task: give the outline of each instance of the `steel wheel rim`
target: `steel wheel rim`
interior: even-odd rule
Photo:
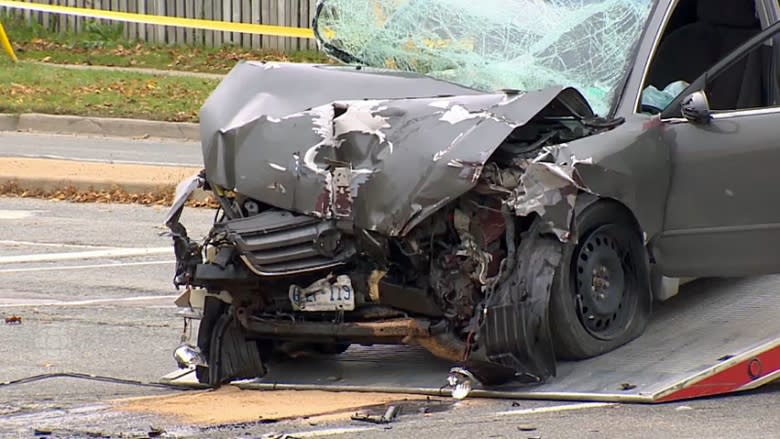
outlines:
[[[579,322],[588,334],[600,340],[611,340],[622,335],[631,322],[637,301],[635,265],[633,261],[629,236],[619,225],[605,225],[594,230],[576,247],[572,261],[572,269],[576,311]]]

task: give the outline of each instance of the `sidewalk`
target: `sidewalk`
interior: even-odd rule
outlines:
[[[179,167],[82,162],[67,160],[17,158],[0,157],[0,196],[29,196],[75,201],[127,202],[168,205],[172,202],[175,186],[183,179],[197,173],[200,169],[196,167]],[[206,193],[195,193],[194,199],[197,206],[206,200]]]

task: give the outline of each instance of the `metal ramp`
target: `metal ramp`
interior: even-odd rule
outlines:
[[[673,401],[753,389],[780,377],[780,292],[770,288],[777,284],[777,276],[738,280],[703,279],[686,286],[678,297],[657,306],[652,322],[643,336],[620,349],[592,359],[559,364],[558,375],[545,384],[529,386],[508,385],[473,390],[469,396],[506,398],[650,403]],[[245,389],[313,389],[341,391],[376,391],[450,396],[446,379],[451,363],[436,359],[422,349],[402,346],[355,347],[340,356],[281,361],[270,365],[270,373],[260,380],[235,383]],[[185,385],[194,381],[194,374],[173,373],[165,379],[169,382]]]

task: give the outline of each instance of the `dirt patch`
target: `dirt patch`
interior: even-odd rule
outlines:
[[[123,411],[149,413],[173,417],[180,421],[198,425],[214,425],[283,420],[343,413],[345,417],[362,408],[399,401],[426,400],[427,396],[374,393],[357,393],[314,391],[270,391],[242,390],[233,386],[226,386],[214,391],[193,392],[165,397],[155,397],[118,401],[116,407]]]
[[[0,157],[0,195],[7,196],[42,198],[78,202],[133,203],[148,205],[172,205],[175,186],[183,179],[198,172],[198,168],[99,163],[46,159],[4,158]],[[197,207],[215,207],[218,203],[202,194],[188,204]]]

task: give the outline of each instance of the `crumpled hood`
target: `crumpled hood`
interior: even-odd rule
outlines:
[[[513,130],[525,124],[545,108],[550,114],[590,117],[592,112],[583,97],[575,89],[558,87],[527,93],[484,93],[451,83],[423,76],[353,67],[244,62],[236,66],[207,101],[201,112],[201,132],[206,175],[210,182],[280,208],[315,216],[350,221],[357,227],[393,236],[402,235],[440,207],[474,187],[486,162]]]

